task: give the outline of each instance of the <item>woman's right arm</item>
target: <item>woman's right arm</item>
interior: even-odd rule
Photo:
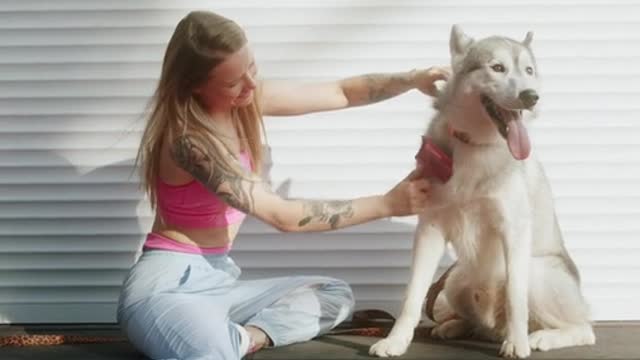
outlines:
[[[429,184],[426,180],[418,179],[420,172],[415,171],[384,195],[364,197],[348,200],[321,200],[285,199],[272,191],[267,183],[257,176],[243,169],[233,158],[231,162],[235,168],[228,170],[221,166],[216,166],[216,160],[208,158],[188,136],[183,136],[172,145],[172,155],[177,164],[231,206],[252,215],[282,231],[289,232],[307,232],[331,230],[363,223],[385,217],[411,215],[421,211],[426,202]],[[221,155],[232,157],[229,153]],[[237,173],[244,174],[240,177]]]

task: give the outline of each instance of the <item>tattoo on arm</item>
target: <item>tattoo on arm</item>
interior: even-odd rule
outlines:
[[[368,90],[367,99],[367,103],[373,103],[385,100],[391,98],[411,89],[412,83],[406,74],[369,74],[363,76]]]
[[[331,229],[336,229],[338,226],[341,219],[350,218],[355,214],[351,200],[337,201],[305,200],[303,204],[305,216],[298,222],[298,226],[301,227],[306,225],[313,221],[330,224]]]
[[[172,155],[176,162],[196,179],[231,206],[247,213],[253,213],[255,206],[254,192],[257,186],[261,186],[269,193],[274,193],[266,181],[257,182],[243,177],[230,167],[225,165],[221,162],[215,162],[211,155],[202,150],[206,144],[193,136],[183,136],[177,140],[172,148]],[[353,217],[354,211],[352,200],[334,201],[310,200],[298,200],[303,202],[304,215],[298,222],[298,226],[302,227],[313,222],[329,224],[332,230],[339,227],[341,220]]]
[[[229,182],[229,184],[232,188],[231,192],[219,191],[216,194],[224,201],[231,206],[243,212],[247,213],[251,213],[255,209],[253,196],[254,184],[253,182],[249,183],[250,188],[247,192],[243,191],[240,185],[241,178],[237,181]]]
[[[202,150],[207,145],[201,144],[196,139],[182,135],[174,144],[172,151],[172,155],[177,164],[192,175],[196,179],[231,206],[246,213],[252,212],[255,206],[254,202],[253,193],[255,185],[253,181],[248,181],[250,185],[248,190],[243,189],[243,182],[248,180],[241,176],[233,169],[221,163],[216,163],[206,152]],[[220,189],[220,186],[225,182],[228,189]],[[206,148],[213,148],[209,146]]]

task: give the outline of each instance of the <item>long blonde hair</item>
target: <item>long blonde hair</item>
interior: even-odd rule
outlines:
[[[155,92],[150,102],[148,120],[142,136],[135,164],[140,167],[142,187],[148,195],[153,210],[157,204],[156,185],[163,141],[171,141],[183,135],[191,136],[200,144],[199,148],[205,151],[208,159],[215,159],[216,165],[238,173],[237,168],[231,164],[232,160],[226,154],[233,153],[200,101],[194,97],[194,89],[206,82],[209,72],[229,55],[235,52],[247,43],[246,36],[240,26],[231,20],[211,12],[195,11],[185,16],[178,24],[168,44],[163,61],[161,76]],[[247,148],[252,160],[254,173],[259,173],[262,161],[262,118],[259,106],[259,92],[254,90],[253,101],[249,105],[233,109],[232,114],[238,127],[241,145]]]

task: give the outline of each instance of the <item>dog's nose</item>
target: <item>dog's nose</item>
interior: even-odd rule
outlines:
[[[524,106],[528,108],[532,107],[536,104],[539,99],[539,97],[536,91],[532,89],[528,89],[523,91],[519,93],[519,98],[524,105]]]

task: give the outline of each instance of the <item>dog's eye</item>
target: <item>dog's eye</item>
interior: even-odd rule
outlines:
[[[527,73],[527,74],[532,75],[533,75],[534,71],[532,67],[528,66],[530,67],[526,67],[526,69],[525,69]]]
[[[506,69],[505,68],[502,64],[496,64],[492,66],[491,65],[491,69],[495,71],[496,72],[505,72]]]

